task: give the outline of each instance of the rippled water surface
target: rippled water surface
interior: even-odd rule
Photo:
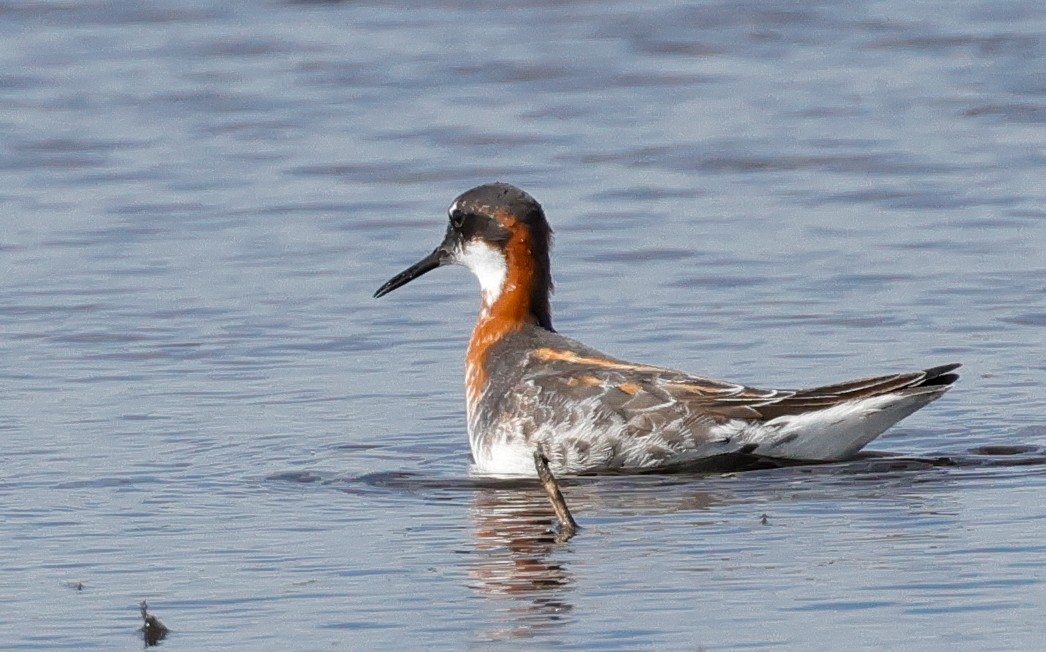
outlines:
[[[197,2],[0,2],[0,649],[140,649],[140,600],[173,631],[162,646],[174,650],[479,649],[1042,649],[1046,637],[1046,95],[1046,9],[1038,1],[902,2],[543,3]],[[564,488],[584,530],[563,546],[549,535],[550,511],[536,486],[471,481],[463,412],[463,350],[478,302],[475,282],[461,269],[441,270],[377,302],[370,293],[438,243],[452,197],[491,179],[516,183],[542,200],[555,229],[556,328],[615,355],[758,385],[801,386],[954,361],[966,364],[957,388],[874,443],[880,455],[835,465],[691,476],[582,479]]]

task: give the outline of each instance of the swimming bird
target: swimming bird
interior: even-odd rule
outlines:
[[[475,473],[498,476],[535,476],[534,451],[541,446],[555,474],[625,473],[676,470],[735,455],[810,462],[843,460],[850,457],[898,421],[943,395],[958,378],[953,364],[800,390],[760,389],[614,358],[554,331],[549,300],[553,288],[550,267],[551,230],[541,206],[529,193],[506,183],[490,183],[468,190],[452,201],[444,241],[426,257],[383,284],[373,296],[380,297],[443,265],[465,265],[479,280],[482,300],[478,321],[469,341],[466,359],[467,426]]]

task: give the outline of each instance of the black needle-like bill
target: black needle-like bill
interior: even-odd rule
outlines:
[[[432,253],[392,278],[380,287],[373,296],[379,298],[406,284],[430,271],[450,262],[447,253],[442,247],[438,247]]]

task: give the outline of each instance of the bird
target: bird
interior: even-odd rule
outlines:
[[[423,259],[391,278],[373,294],[377,299],[439,267],[458,264],[469,269],[479,281],[482,305],[467,348],[465,370],[467,428],[474,474],[500,477],[535,476],[535,450],[541,450],[556,475],[669,472],[740,457],[802,463],[841,461],[852,457],[892,425],[945,394],[958,378],[958,363],[798,390],[757,388],[615,358],[557,332],[552,325],[550,299],[553,287],[550,263],[552,231],[541,205],[530,194],[510,184],[499,182],[477,186],[459,195],[448,208],[449,221],[442,243]]]

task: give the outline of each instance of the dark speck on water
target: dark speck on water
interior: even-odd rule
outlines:
[[[142,601],[139,606],[143,624],[141,628],[146,646],[156,646],[168,636],[170,630],[153,615],[148,612],[148,606],[146,601]]]
[[[0,649],[137,649],[162,617],[177,632],[159,644],[187,650],[474,649],[815,649],[1041,650],[1046,609],[1046,219],[1046,8],[1041,0],[871,3],[649,2],[370,3],[352,2],[23,2],[0,4],[0,557]],[[557,544],[547,498],[538,483],[470,478],[463,404],[463,353],[478,301],[475,281],[462,270],[446,270],[380,303],[369,298],[375,287],[436,244],[449,197],[499,179],[538,196],[555,230],[553,319],[558,330],[616,356],[762,386],[804,386],[960,361],[967,372],[952,392],[873,442],[875,452],[844,463],[785,467],[769,464],[663,475],[559,479],[581,534]],[[128,610],[145,595],[162,608],[158,614]]]

